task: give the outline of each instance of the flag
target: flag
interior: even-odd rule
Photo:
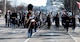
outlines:
[[[77,2],[79,8],[80,10],[80,2]]]

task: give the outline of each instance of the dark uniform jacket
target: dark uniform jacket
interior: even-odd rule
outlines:
[[[66,16],[65,15],[64,20],[65,25],[63,26],[68,27],[69,27],[69,18],[70,17]]]
[[[59,26],[59,17],[56,16],[55,19],[55,24],[58,28]]]
[[[73,25],[71,26],[76,27],[76,24],[75,17],[72,17],[72,23]]]
[[[48,16],[46,21],[48,24],[49,27],[51,24],[50,16],[49,18]]]
[[[17,13],[12,13],[11,17],[11,21],[14,25],[16,23]]]

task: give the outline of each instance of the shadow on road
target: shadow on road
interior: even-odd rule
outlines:
[[[29,37],[14,37],[10,38],[0,38],[0,40],[11,39],[27,39]]]

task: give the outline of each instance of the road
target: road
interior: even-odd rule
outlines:
[[[28,30],[27,29],[22,27],[13,29],[11,28],[5,28],[5,24],[4,19],[1,18],[0,21],[0,42],[80,42],[79,38],[80,40],[80,27],[76,27],[76,29],[74,33],[70,27],[68,34],[67,32],[66,34],[66,31],[62,26],[58,29],[60,30],[56,30],[53,24],[50,29],[49,28],[48,30],[46,25],[37,30],[37,32],[33,34],[34,35],[30,38],[27,37],[27,32]]]
[[[69,33],[66,33],[66,31],[64,30],[64,28],[61,27],[61,28],[59,28],[59,30],[55,30],[55,28],[53,28],[53,26],[51,26],[51,29],[43,29],[36,33],[30,40],[26,42],[32,42],[35,41],[35,42],[76,42],[75,40],[77,40],[76,38],[77,38],[77,32],[76,35],[75,35],[75,33],[72,32],[70,30]],[[76,38],[74,39],[74,34]],[[79,40],[77,42],[80,42]],[[80,37],[79,35],[78,37]],[[71,29],[70,29],[71,30]],[[80,39],[80,38],[79,38]]]

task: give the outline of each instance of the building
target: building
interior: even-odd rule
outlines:
[[[64,1],[65,0],[47,0],[46,7],[47,12],[50,13],[51,13],[55,14],[53,13],[57,14],[57,12],[58,12],[62,9],[60,8],[64,8],[64,3],[63,5]]]

